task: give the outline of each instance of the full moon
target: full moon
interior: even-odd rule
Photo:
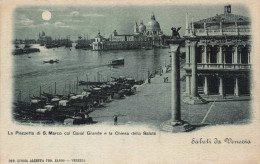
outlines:
[[[51,19],[51,12],[47,11],[43,11],[45,12],[42,12],[42,19],[47,21]]]

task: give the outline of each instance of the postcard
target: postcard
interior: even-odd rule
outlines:
[[[21,2],[2,0],[0,4],[0,48],[1,76],[0,145],[0,163],[6,164],[11,163],[61,163],[65,164],[76,163],[184,163],[260,163],[259,83],[259,16],[260,2],[255,0],[245,1],[174,1],[159,2],[155,1],[62,1],[26,0]]]

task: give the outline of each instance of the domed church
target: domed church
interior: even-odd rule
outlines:
[[[157,47],[161,46],[163,42],[162,41],[163,32],[161,30],[160,25],[156,19],[154,13],[153,13],[151,17],[151,20],[147,23],[146,27],[143,22],[142,20],[139,26],[136,21],[134,28],[134,34],[137,35],[143,35],[147,36],[149,42],[152,46]]]

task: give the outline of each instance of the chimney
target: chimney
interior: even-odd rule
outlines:
[[[224,12],[225,14],[230,13],[231,13],[231,5],[230,4],[225,6],[224,7]]]

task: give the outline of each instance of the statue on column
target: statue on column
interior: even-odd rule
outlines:
[[[172,27],[171,30],[172,30],[172,34],[171,39],[180,39],[180,36],[178,31],[182,28],[180,27],[176,29],[175,27]]]

